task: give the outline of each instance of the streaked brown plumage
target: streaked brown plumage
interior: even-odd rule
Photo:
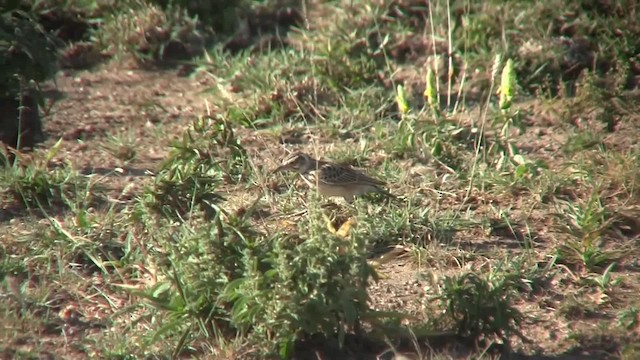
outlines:
[[[302,175],[303,179],[311,186],[316,186],[320,195],[331,197],[336,196],[342,197],[348,202],[352,202],[355,196],[371,192],[379,192],[391,196],[383,187],[386,183],[368,176],[350,166],[332,163],[316,159],[304,153],[297,152],[288,156],[283,160],[282,165],[273,171],[273,173],[287,170],[296,172]]]

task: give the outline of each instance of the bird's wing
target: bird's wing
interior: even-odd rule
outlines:
[[[386,185],[384,182],[370,177],[350,167],[333,164],[324,164],[319,170],[321,178],[319,180],[329,184],[368,184],[378,186]]]

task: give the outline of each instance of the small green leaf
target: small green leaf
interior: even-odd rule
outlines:
[[[520,179],[521,178],[528,173],[528,166],[527,166],[523,164],[522,165],[518,165],[515,170],[515,172],[516,178]]]
[[[432,142],[431,152],[430,150],[431,155],[438,157],[442,155],[443,147],[442,142],[438,139],[434,139],[433,144]]]
[[[60,149],[62,144],[63,138],[60,138],[47,152],[45,156],[46,164],[50,161],[56,156]]]

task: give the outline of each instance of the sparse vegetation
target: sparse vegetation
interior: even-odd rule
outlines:
[[[34,79],[46,95],[40,102],[48,141],[28,154],[8,147],[0,153],[0,355],[10,358],[117,358],[306,359],[497,358],[504,354],[556,356],[579,354],[598,359],[638,357],[639,314],[640,176],[636,101],[640,85],[640,29],[636,2],[506,2],[370,0],[338,1],[44,1],[34,3],[15,1],[7,9],[23,11],[40,37],[0,28],[0,52],[26,54],[24,62],[8,62],[0,77],[17,89]],[[297,150],[361,168],[387,181],[394,199],[373,195],[358,197],[352,204],[321,198],[296,176],[271,173],[284,155]],[[55,74],[54,57],[10,44],[28,44],[33,37],[54,54],[65,72]]]

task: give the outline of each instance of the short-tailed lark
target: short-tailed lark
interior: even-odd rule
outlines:
[[[350,204],[355,196],[371,192],[378,192],[393,197],[390,193],[383,188],[384,182],[370,177],[354,169],[347,165],[336,164],[316,159],[304,153],[297,152],[288,156],[283,160],[282,165],[273,171],[273,173],[287,170],[296,172],[300,174],[310,187],[317,187],[318,193],[323,196],[331,197],[335,196],[342,197]]]

